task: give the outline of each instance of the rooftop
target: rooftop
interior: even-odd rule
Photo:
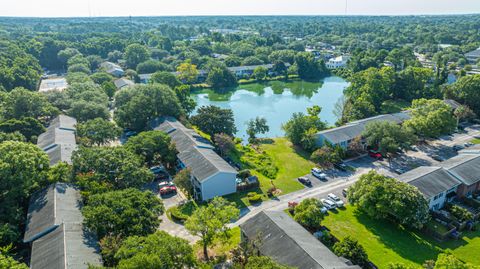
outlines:
[[[30,269],[88,269],[90,265],[102,266],[102,262],[97,242],[93,235],[84,230],[81,223],[62,223],[55,230],[33,242],[30,265]]]
[[[62,91],[68,87],[68,84],[65,78],[61,77],[57,78],[42,79],[42,80],[39,87],[39,92],[46,92],[54,90]]]
[[[454,176],[463,183],[467,185],[471,185],[476,183],[480,181],[480,154],[461,154],[445,161],[440,164],[440,166],[446,169]]]
[[[74,131],[76,130],[76,126],[77,122],[75,118],[64,115],[60,115],[58,116],[50,122],[49,128],[57,128]]]
[[[398,180],[402,181],[418,188],[418,189],[423,195],[427,200],[439,194],[449,190],[462,183],[447,171],[441,167],[436,167],[422,166],[405,173],[397,177]]]
[[[306,230],[283,211],[263,211],[250,219],[240,226],[242,231],[246,237],[252,240],[258,239],[260,243],[259,249],[262,254],[270,257],[279,263],[304,269],[322,269],[359,268],[361,267],[349,265],[343,258],[337,256]]]
[[[57,183],[37,192],[31,197],[28,210],[25,234],[23,241],[26,242],[30,242],[39,238],[57,227],[64,222],[82,222],[83,218],[80,211],[81,203],[81,196],[79,190],[73,185],[65,183]]]
[[[114,83],[117,89],[118,89],[122,88],[126,86],[130,86],[135,84],[134,82],[128,79],[124,78],[119,78],[114,81]]]
[[[47,150],[53,147],[54,145],[65,144],[75,145],[76,143],[75,136],[74,132],[71,131],[58,128],[48,128],[46,132],[43,133],[38,136],[37,144],[41,149],[46,150]]]
[[[190,168],[193,175],[197,180],[201,182],[220,172],[229,173],[236,173],[236,170],[231,166],[214,151],[214,147],[205,139],[196,133],[194,130],[186,128],[183,124],[174,118],[170,117],[166,117],[159,120],[155,125],[154,129],[162,131],[168,134],[174,143],[178,152],[177,156],[182,163],[187,167]]]

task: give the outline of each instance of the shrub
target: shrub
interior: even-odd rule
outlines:
[[[262,200],[262,198],[260,194],[253,192],[249,192],[247,195],[247,197],[250,203],[254,203],[261,202]]]
[[[238,172],[238,177],[242,179],[245,179],[251,176],[251,174],[250,170],[246,169],[242,170]]]
[[[460,222],[461,222],[473,219],[473,214],[464,208],[460,207],[456,205],[451,205],[448,209],[451,214]]]
[[[186,221],[188,217],[189,216],[181,212],[181,211],[178,207],[174,206],[176,207],[172,207],[169,211],[172,218],[174,220],[182,222]]]

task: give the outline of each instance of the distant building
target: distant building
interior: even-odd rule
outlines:
[[[385,114],[372,117],[348,123],[346,125],[334,128],[321,131],[316,134],[316,143],[318,146],[322,146],[329,142],[332,145],[338,145],[345,149],[347,149],[351,141],[358,137],[360,137],[368,123],[378,121],[387,121],[394,122],[399,124],[406,120],[410,118],[409,112],[407,111],[391,114]]]
[[[119,78],[114,81],[115,87],[118,89],[120,89],[124,87],[131,86],[135,84],[134,82],[128,79],[124,78]]]
[[[465,55],[466,59],[471,63],[476,64],[480,58],[480,48],[479,48],[475,50],[467,53]]]
[[[329,59],[326,63],[326,67],[329,69],[333,69],[342,68],[346,67],[347,63],[350,58],[350,57],[346,55],[341,55],[343,56],[337,56],[339,57]]]
[[[83,226],[83,217],[81,213],[82,199],[79,190],[73,184],[63,183],[55,183],[31,196],[28,210],[26,228],[23,242],[32,244],[30,268],[35,269],[49,269],[53,268],[70,269],[87,269],[89,265],[101,266],[102,262],[100,253],[98,243],[94,235],[85,230]]]
[[[37,146],[46,152],[50,160],[50,165],[53,165],[59,162],[65,162],[71,165],[71,158],[73,153],[77,148],[75,133],[76,129],[76,121],[74,118],[63,115],[59,115],[58,117],[51,121],[50,125],[44,133],[40,134],[37,140]]]
[[[39,92],[47,92],[55,90],[60,91],[61,91],[65,90],[68,86],[66,79],[62,77],[57,77],[59,78],[54,78],[42,79],[42,80],[39,87]]]
[[[166,117],[158,120],[158,122],[154,123],[155,129],[167,133],[171,138],[178,152],[177,156],[179,168],[189,168],[192,176],[191,180],[194,188],[194,195],[197,200],[205,201],[215,197],[235,193],[237,185],[236,180],[237,171],[214,151],[214,147],[208,141],[197,134],[194,130],[186,128],[183,124],[174,118],[170,117]]]
[[[353,265],[350,261],[342,257],[338,257],[310,233],[283,211],[262,211],[244,223],[240,225],[241,233],[241,237],[243,241],[259,242],[256,247],[261,255],[269,257],[281,264],[297,268],[308,269],[360,269],[358,265]]]
[[[118,65],[114,63],[106,61],[100,64],[101,68],[105,70],[105,72],[106,72],[116,77],[122,77],[124,74],[124,70]]]

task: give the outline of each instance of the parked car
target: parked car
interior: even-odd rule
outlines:
[[[349,188],[345,188],[343,189],[342,190],[342,195],[345,197],[347,197],[348,189]]]
[[[348,167],[345,163],[341,162],[337,163],[334,164],[335,168],[337,168],[339,170],[343,171],[347,171]]]
[[[437,154],[432,154],[430,157],[435,160],[441,162],[445,160],[444,158]]]
[[[136,135],[138,133],[135,131],[126,131],[125,133],[125,137],[128,138]]]
[[[414,145],[410,147],[410,150],[417,152],[419,150],[417,146]]]
[[[465,145],[463,146],[468,147],[475,145],[474,144],[470,142],[468,142],[463,144]]]
[[[328,211],[327,207],[323,206],[321,209],[321,213],[326,214]]]
[[[158,174],[162,172],[165,172],[165,170],[164,166],[159,165],[157,166],[150,167],[150,171],[155,174]]]
[[[382,155],[380,153],[372,151],[369,151],[369,156],[376,159],[381,159],[382,157]]]
[[[310,179],[309,179],[306,177],[299,177],[298,180],[300,183],[305,184],[303,185],[311,186],[311,182]]]
[[[401,174],[403,174],[407,171],[405,169],[401,168],[394,168],[393,171],[394,172],[400,175]]]
[[[332,210],[336,208],[336,204],[332,201],[327,199],[322,199],[320,200],[322,203],[328,210]]]
[[[155,175],[155,179],[158,180],[165,181],[169,181],[171,179],[169,174],[166,172],[161,172],[156,174]]]
[[[457,151],[461,150],[465,148],[465,146],[457,144],[458,145],[454,145],[453,148],[452,146],[453,150]]]
[[[161,182],[158,184],[159,190],[160,195],[164,195],[172,193],[176,193],[177,189],[174,183],[165,181],[166,182]]]
[[[323,180],[327,178],[327,175],[324,173],[323,173],[321,169],[317,168],[312,168],[311,171],[312,175],[318,178]]]
[[[332,193],[329,193],[327,196],[329,200],[333,201],[336,205],[338,207],[343,207],[344,205],[344,203],[339,197]]]

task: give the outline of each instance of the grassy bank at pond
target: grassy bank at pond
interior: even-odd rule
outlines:
[[[302,189],[304,186],[295,179],[308,173],[316,165],[308,159],[308,154],[299,149],[297,149],[285,138],[277,138],[267,140],[268,142],[261,144],[255,152],[259,154],[253,154],[241,148],[241,145],[237,145],[237,151],[230,156],[236,163],[242,163],[246,169],[250,169],[251,172],[259,178],[261,188],[253,190],[262,195],[262,200],[268,200],[267,191],[274,184],[276,188],[281,189],[281,195]],[[271,179],[264,175],[259,171],[261,163],[256,167],[253,165],[248,165],[256,162],[258,158],[264,158],[259,152],[263,151],[268,157],[268,165],[276,166],[277,170],[276,175]],[[225,197],[231,201],[233,201],[240,207],[250,206],[247,196],[248,192],[239,192]]]
[[[339,239],[350,236],[358,240],[360,244],[364,247],[371,261],[380,268],[387,268],[387,265],[392,262],[399,262],[416,266],[420,268],[424,261],[431,259],[436,260],[439,253],[446,252],[450,252],[455,255],[459,259],[476,265],[480,265],[480,237],[480,231],[470,232],[465,232],[460,240],[453,240],[446,242],[440,243],[419,231],[411,231],[387,221],[377,220],[373,219],[366,215],[357,211],[354,206],[347,206],[345,210],[340,210],[336,213],[331,213],[323,220],[322,224],[329,228],[332,234]]]

